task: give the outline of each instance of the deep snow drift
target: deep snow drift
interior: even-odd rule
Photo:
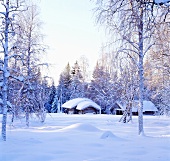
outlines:
[[[126,124],[118,122],[121,116],[109,115],[78,115],[56,114],[48,114],[45,123],[40,123],[37,119],[33,117],[30,122],[30,127],[27,128],[23,119],[15,120],[13,125],[7,127],[7,142],[0,141],[0,161],[170,161],[170,118],[154,116],[144,116],[144,124],[145,136],[138,136],[138,122],[137,116],[133,117],[133,122]],[[0,129],[2,117],[0,114]],[[8,121],[10,121],[10,116],[8,116]]]

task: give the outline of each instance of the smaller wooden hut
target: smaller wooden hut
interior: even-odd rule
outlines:
[[[158,111],[158,110],[154,104],[150,101],[148,101],[144,100],[143,103],[143,114],[148,115],[152,115],[156,112]],[[121,102],[116,102],[110,110],[111,114],[120,115],[122,115],[126,108],[126,105],[119,103]],[[139,101],[140,100],[135,100],[133,104],[132,110],[132,114],[134,115],[138,115]]]

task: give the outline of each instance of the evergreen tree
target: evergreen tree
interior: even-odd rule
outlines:
[[[54,85],[54,81],[50,89],[51,91],[49,97],[48,102],[46,102],[46,108],[48,112],[57,113],[57,109],[58,111],[57,107],[58,109],[57,104],[58,104],[57,97],[56,87]]]
[[[104,113],[109,113],[109,110],[110,108],[114,103],[117,98],[116,96],[115,85],[113,83],[109,73],[106,69],[97,62],[96,66],[93,72],[93,79],[90,84],[89,92],[89,96],[88,97],[90,98],[101,106],[103,114]]]
[[[84,97],[85,95],[84,86],[83,79],[84,81],[80,67],[78,63],[78,62],[77,60],[72,68],[71,73],[71,83],[69,89],[70,87],[71,94],[70,99],[81,97]]]
[[[58,100],[60,104],[60,108],[62,104],[69,100],[70,100],[70,86],[72,81],[71,78],[71,72],[69,63],[68,63],[64,70],[60,75],[59,81],[59,85],[57,87],[57,94]],[[59,108],[58,110],[60,110]]]

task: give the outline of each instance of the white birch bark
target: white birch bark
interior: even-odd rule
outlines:
[[[9,28],[9,0],[6,1],[5,9],[6,7],[5,16],[5,26],[4,37],[4,41],[5,41],[3,45],[4,51],[4,59],[3,76],[3,86],[2,90],[3,96],[3,109],[2,126],[2,138],[5,142],[6,140],[6,130],[7,114],[7,106],[8,94],[7,96],[8,88],[8,79],[9,75],[8,68],[8,51],[9,53],[8,48]]]
[[[143,97],[144,81],[144,74],[143,61],[144,57],[143,44],[144,43],[143,40],[144,39],[143,30],[144,26],[143,21],[143,9],[141,6],[139,9],[139,15],[140,13],[139,18],[138,30],[139,38],[139,68],[138,66],[139,70],[139,103],[138,114],[139,130],[139,135],[144,134],[143,125]]]
[[[4,57],[2,70],[3,74],[3,80],[2,91],[3,107],[2,128],[2,140],[6,141],[6,128],[7,120],[8,102],[8,93],[9,87],[8,83],[9,77],[13,77],[10,74],[9,63],[9,59],[15,55],[9,56],[10,51],[9,42],[9,35],[15,36],[14,35],[13,27],[12,23],[14,19],[12,18],[14,18],[12,14],[13,13],[18,11],[18,9],[23,2],[15,1],[17,2],[12,2],[9,0],[4,0],[0,2],[3,12],[0,12],[1,16],[2,25],[1,30],[1,40],[0,40],[2,45],[3,51],[3,59]],[[21,77],[14,77],[14,79],[21,81]],[[13,5],[11,8],[12,3],[14,4]]]

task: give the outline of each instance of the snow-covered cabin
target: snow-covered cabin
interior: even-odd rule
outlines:
[[[66,113],[73,114],[84,114],[88,113],[99,114],[101,113],[101,107],[91,100],[87,98],[76,98],[71,100],[70,100],[63,104],[62,107],[62,108],[66,109],[64,110],[68,112]]]
[[[154,113],[158,111],[158,110],[154,104],[150,101],[148,101],[144,100],[143,103],[143,114],[149,114],[153,115]],[[126,105],[119,103],[121,102],[116,102],[112,108],[110,110],[112,114],[122,115],[126,108]],[[132,111],[132,113],[137,115],[138,114],[139,100],[135,100],[133,104]]]

